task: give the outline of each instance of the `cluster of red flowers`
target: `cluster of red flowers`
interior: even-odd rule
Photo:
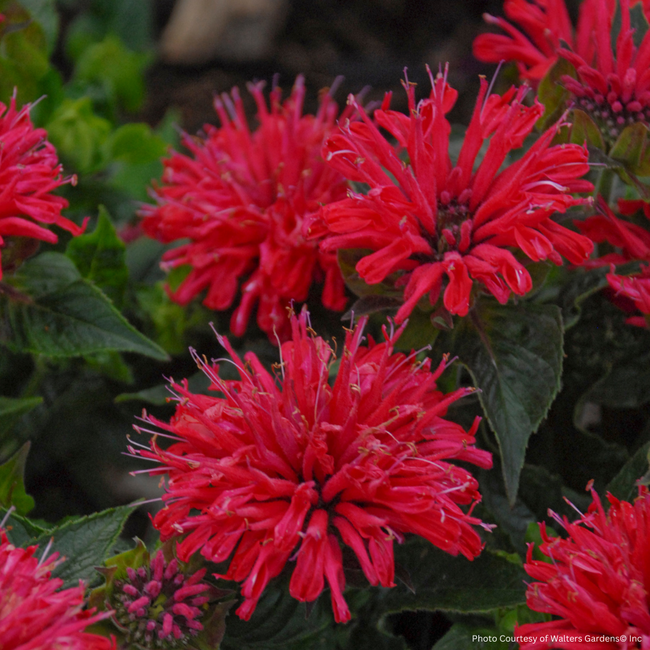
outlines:
[[[560,617],[552,621],[522,625],[515,634],[537,639],[521,645],[521,650],[540,650],[552,648],[575,650],[594,648],[605,650],[626,650],[650,648],[650,494],[644,487],[633,504],[609,496],[610,508],[606,514],[597,493],[592,492],[593,504],[576,524],[557,518],[568,534],[568,538],[548,537],[544,525],[540,524],[543,542],[539,549],[550,559],[549,563],[532,559],[533,547],[529,546],[525,569],[529,575],[539,581],[529,584],[526,603],[533,610],[547,613]]]
[[[81,234],[85,230],[61,215],[61,210],[69,206],[66,200],[50,193],[58,186],[75,179],[63,179],[55,148],[46,140],[45,129],[34,129],[30,119],[28,105],[17,111],[14,96],[8,107],[0,102],[0,188],[0,279],[2,279],[2,269],[10,270],[26,256],[24,251],[18,251],[18,260],[10,253],[2,260],[2,249],[17,241],[11,238],[21,237],[55,243],[58,239],[55,233],[39,224],[55,225],[75,235]]]
[[[317,243],[305,240],[303,224],[321,205],[345,197],[347,186],[342,176],[326,165],[321,157],[321,146],[334,127],[338,109],[329,92],[322,94],[317,115],[301,115],[305,90],[303,80],[299,76],[289,98],[282,104],[280,87],[272,90],[268,109],[260,84],[248,86],[257,104],[259,126],[253,133],[249,128],[237,89],[214,100],[222,128],[206,126],[206,138],[200,141],[185,135],[183,142],[193,155],[174,154],[166,160],[162,186],[154,191],[158,205],[144,207],[142,224],[146,234],[166,243],[186,239],[190,242],[166,252],[163,259],[166,269],[187,265],[191,267],[189,274],[171,296],[178,303],[185,304],[207,288],[204,304],[211,309],[224,310],[231,307],[240,291],[241,299],[231,318],[231,331],[239,337],[244,334],[252,311],[257,303],[257,323],[274,341],[276,335],[284,339],[289,331],[287,308],[291,300],[305,301],[314,280],[324,280],[322,300],[327,309],[342,310],[346,302],[343,281],[334,255],[318,250]]]
[[[404,302],[395,319],[401,323],[426,293],[432,306],[437,302],[447,278],[442,304],[451,314],[467,315],[475,281],[504,304],[512,292],[524,296],[532,287],[531,276],[508,248],[518,248],[534,261],[547,260],[561,265],[563,256],[576,265],[585,262],[592,250],[593,242],[553,221],[552,215],[588,201],[570,196],[570,192],[589,192],[593,186],[580,178],[588,171],[586,148],[576,145],[550,146],[557,129],[548,129],[520,159],[499,172],[510,151],[521,146],[544,110],[536,100],[531,107],[522,103],[527,90],[513,88],[502,96],[488,93],[487,83],[483,79],[476,106],[457,161],[451,161],[448,150],[451,127],[445,116],[454,104],[457,94],[440,74],[432,83],[431,96],[416,104],[414,87],[408,84],[409,116],[389,110],[390,95],[374,114],[375,121],[397,139],[398,148],[393,147],[360,107],[362,122],[348,123],[328,140],[325,148],[327,161],[349,179],[370,185],[368,194],[350,192],[345,200],[325,205],[311,231],[324,239],[320,247],[327,251],[349,248],[361,248],[374,250],[357,264],[356,270],[368,285],[378,283],[398,272],[396,286],[404,286]],[[399,157],[399,147],[407,151],[410,163],[407,167]],[[474,171],[482,145],[489,139],[486,153]]]
[[[0,649],[5,650],[113,650],[115,643],[104,637],[84,632],[85,628],[109,616],[109,613],[96,614],[83,609],[85,587],[81,584],[75,588],[60,590],[63,580],[51,577],[51,573],[58,562],[56,552],[47,558],[43,555],[39,560],[36,556],[37,546],[19,549],[9,542],[5,533],[0,528]]]
[[[386,334],[386,342],[362,344],[363,323],[347,334],[336,379],[330,384],[334,352],[324,340],[311,334],[307,312],[291,318],[292,338],[281,346],[281,363],[276,377],[267,372],[254,354],[248,353],[242,361],[221,337],[239,372],[241,380],[227,382],[195,357],[222,397],[191,394],[186,385],[172,384],[180,402],[170,425],[149,417],[145,420],[163,430],[175,442],[167,449],[160,448],[154,436],[149,447],[131,448],[133,454],[162,463],[150,473],[168,475],[164,507],[153,520],[163,539],[184,535],[177,548],[181,560],[199,551],[208,561],[230,563],[224,578],[242,582],[243,603],[236,613],[248,620],[268,582],[295,560],[290,586],[291,595],[301,601],[314,601],[328,582],[336,621],[347,622],[351,616],[342,593],[345,585],[341,545],[349,547],[371,585],[394,586],[393,542],[408,533],[418,534],[447,552],[473,559],[483,547],[474,525],[482,523],[461,508],[480,501],[477,482],[468,471],[448,462],[460,459],[489,469],[492,455],[474,447],[478,419],[470,431],[443,418],[449,404],[473,391],[463,387],[446,396],[436,390],[436,381],[448,363],[445,358],[433,373],[428,359],[419,363],[414,352],[409,355],[393,352],[399,333]]]

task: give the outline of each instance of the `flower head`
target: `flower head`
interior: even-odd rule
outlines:
[[[562,77],[562,84],[576,97],[576,107],[584,111],[595,122],[606,142],[613,143],[626,126],[640,122],[650,127],[650,31],[646,32],[639,46],[635,45],[634,39],[635,29],[631,27],[630,12],[630,0],[619,0],[621,19],[621,27],[615,45],[615,52],[612,48],[611,36],[614,13],[611,9],[611,0],[594,0],[593,15],[598,18],[593,20],[588,38],[596,46],[587,52],[562,47],[558,50],[560,55],[569,61],[576,69],[578,79],[566,75]]]
[[[521,644],[521,650],[540,650],[550,648],[573,650],[593,648],[630,650],[650,647],[650,493],[644,488],[633,504],[609,496],[610,507],[607,515],[596,493],[592,492],[593,502],[588,511],[578,522],[573,523],[557,518],[568,534],[567,538],[547,536],[544,524],[540,524],[543,542],[540,549],[552,562],[533,560],[531,545],[524,567],[529,575],[537,581],[528,585],[527,604],[533,610],[551,614],[560,618],[547,622],[526,624],[516,630],[516,635],[532,637],[537,640]],[[582,637],[582,642],[551,642],[553,637]],[[603,636],[611,639],[598,642]]]
[[[226,382],[196,357],[222,396],[193,395],[185,385],[173,384],[179,403],[170,425],[146,417],[175,442],[167,449],[160,448],[155,436],[148,447],[130,448],[133,454],[163,463],[150,473],[167,475],[166,506],[154,518],[162,539],[184,535],[177,548],[181,560],[199,551],[210,562],[230,562],[224,578],[242,582],[243,603],[236,613],[248,620],[268,583],[289,563],[293,568],[289,592],[299,601],[313,601],[329,585],[336,621],[347,622],[351,615],[343,596],[345,581],[341,547],[348,546],[371,585],[394,586],[393,544],[409,533],[420,535],[448,553],[474,559],[483,547],[473,525],[482,523],[461,508],[479,501],[478,484],[470,473],[449,461],[460,460],[490,468],[492,455],[474,447],[478,419],[469,432],[444,418],[448,405],[473,390],[464,387],[446,396],[437,391],[435,382],[447,364],[447,359],[432,373],[429,359],[418,363],[415,352],[409,355],[393,352],[398,333],[386,335],[386,342],[362,344],[363,324],[347,333],[336,380],[329,382],[335,359],[333,348],[310,330],[307,312],[291,319],[292,338],[281,346],[281,363],[275,377],[265,370],[252,352],[239,360],[227,341],[218,338],[232,357],[241,379]]]
[[[345,304],[344,285],[334,255],[319,251],[315,242],[307,241],[303,235],[303,222],[323,204],[344,197],[347,187],[341,175],[325,165],[320,154],[323,141],[332,131],[338,109],[328,92],[323,94],[317,115],[301,115],[305,90],[303,80],[299,76],[289,98],[283,104],[280,88],[273,88],[268,108],[260,84],[248,86],[257,104],[259,127],[251,133],[237,89],[214,100],[222,127],[206,126],[206,139],[200,140],[185,136],[183,142],[192,155],[173,154],[164,163],[163,185],[155,190],[156,205],[143,208],[145,234],[165,242],[190,240],[163,255],[164,267],[191,266],[189,274],[171,297],[183,305],[207,288],[204,304],[212,310],[228,309],[241,291],[239,304],[232,315],[231,331],[242,336],[256,303],[258,325],[274,340],[274,329],[282,339],[290,329],[285,309],[291,300],[304,301],[314,281],[324,280],[322,302],[328,309],[341,310]]]
[[[398,145],[407,151],[410,165],[403,164],[397,152],[360,107],[362,122],[349,124],[326,142],[325,153],[328,163],[352,180],[365,183],[371,188],[367,194],[349,192],[347,199],[325,206],[312,229],[319,236],[327,235],[320,246],[325,251],[355,248],[375,251],[359,261],[355,269],[368,284],[377,284],[393,273],[399,273],[396,286],[404,286],[404,304],[395,316],[398,323],[403,321],[426,293],[432,305],[436,303],[445,285],[443,305],[451,314],[466,315],[469,309],[474,280],[504,304],[512,291],[522,296],[532,288],[531,276],[508,248],[518,248],[535,261],[548,259],[561,265],[561,254],[574,263],[582,263],[593,249],[592,241],[554,222],[550,216],[587,200],[574,198],[569,193],[592,189],[588,182],[577,180],[588,171],[586,149],[576,145],[550,146],[556,129],[548,129],[519,160],[500,170],[511,150],[519,148],[544,110],[537,101],[531,107],[522,103],[526,90],[513,88],[503,96],[487,94],[487,83],[483,79],[476,106],[457,161],[451,161],[448,151],[451,126],[445,116],[454,104],[457,94],[439,74],[429,97],[416,104],[413,85],[407,86],[410,115],[388,110],[390,96],[374,115],[376,122],[396,138]],[[479,150],[489,138],[488,150],[475,170]]]
[[[126,567],[126,576],[111,581],[111,601],[115,603],[114,621],[125,634],[126,642],[140,648],[169,648],[184,647],[204,629],[201,619],[205,613],[205,607],[213,598],[214,587],[202,581],[206,571],[205,567],[188,576],[180,570],[178,561],[174,558],[167,563],[161,548],[154,556],[149,564],[138,567]]]
[[[55,149],[46,139],[45,129],[34,129],[30,119],[28,105],[16,111],[16,102],[13,96],[8,107],[0,102],[0,199],[0,256],[5,248],[5,259],[0,258],[0,280],[2,276],[2,269],[11,269],[21,262],[27,252],[26,247],[18,244],[16,238],[24,238],[54,243],[58,241],[57,235],[43,225],[55,225],[75,235],[81,234],[85,230],[61,215],[61,210],[69,206],[66,200],[51,193],[57,187],[74,179],[63,179]]]
[[[93,611],[83,610],[85,586],[61,590],[63,580],[51,577],[51,572],[58,563],[56,553],[39,560],[35,555],[38,547],[17,548],[9,542],[4,531],[0,530],[0,649],[5,650],[111,650],[115,645],[105,637],[83,632],[86,627],[107,617],[108,613],[93,615]]]
[[[516,64],[522,78],[535,85],[542,79],[557,60],[561,42],[568,44],[573,50],[588,61],[593,57],[596,46],[591,37],[592,30],[598,21],[603,19],[599,0],[585,0],[581,3],[577,27],[574,31],[565,0],[504,0],[504,13],[514,23],[521,26],[522,32],[505,19],[484,14],[485,21],[503,30],[506,34],[480,34],[473,43],[474,57],[487,63],[512,62]],[[616,0],[606,0],[606,11],[613,16]]]

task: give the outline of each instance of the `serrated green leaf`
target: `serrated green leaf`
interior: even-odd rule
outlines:
[[[36,543],[45,547],[53,538],[52,549],[67,559],[52,572],[54,576],[63,579],[66,587],[77,586],[79,579],[89,583],[96,577],[95,567],[101,565],[111,552],[128,518],[134,509],[130,506],[121,506],[69,521],[60,526],[48,531],[37,538]]]
[[[525,602],[525,573],[520,565],[511,562],[486,550],[471,562],[464,557],[453,557],[420,538],[414,538],[395,548],[395,559],[409,572],[415,589],[415,594],[400,585],[387,591],[382,600],[382,608],[386,613],[408,610],[438,610],[465,613],[477,613],[488,612],[500,607],[513,606]]]
[[[559,390],[563,355],[563,327],[561,313],[557,306],[530,303],[500,305],[487,301],[477,306],[471,318],[464,320],[455,339],[454,352],[468,369],[476,386],[480,389],[479,398],[490,425],[497,437],[501,453],[503,473],[509,502],[514,505],[518,489],[519,478],[529,437],[538,427]]]
[[[0,439],[10,431],[16,423],[22,416],[41,404],[43,400],[42,397],[14,398],[0,396]]]
[[[619,499],[629,501],[633,500],[638,495],[638,482],[648,471],[649,461],[650,441],[641,447],[627,462],[620,471],[607,486],[607,491],[612,493],[612,495]]]
[[[0,507],[0,521],[5,521],[4,529],[10,542],[18,547],[23,547],[34,544],[36,539],[46,534],[49,530],[20,515],[13,511],[7,516],[8,511]]]
[[[119,238],[104,206],[100,206],[97,225],[93,233],[84,234],[70,240],[66,249],[66,255],[74,262],[82,277],[92,282],[104,292],[118,308],[122,304],[125,290],[128,280],[128,269],[126,265],[126,248],[124,242]]]
[[[84,279],[73,279],[78,272],[70,260],[61,254],[49,253],[38,257],[23,266],[15,281],[30,299],[26,300],[15,300],[0,297],[0,340],[12,350],[36,353],[54,357],[75,356],[110,350],[134,352],[160,360],[167,360],[167,355],[160,347],[133,328],[115,308],[101,291]],[[40,273],[48,260],[52,262],[47,276]],[[54,275],[57,270],[62,272],[58,277]]]
[[[25,466],[31,443],[27,441],[16,454],[0,466],[0,506],[7,508],[14,506],[18,515],[25,515],[35,506],[34,499],[26,493],[24,481],[24,474]]]

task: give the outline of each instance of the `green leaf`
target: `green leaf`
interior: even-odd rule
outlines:
[[[360,260],[373,252],[373,251],[365,249],[356,249],[344,250],[342,249],[338,251],[338,263],[346,284],[354,294],[360,297],[375,295],[380,295],[399,298],[403,296],[403,292],[394,288],[393,284],[397,277],[396,273],[387,277],[383,282],[371,285],[367,284],[359,275],[355,267]]]
[[[14,398],[0,396],[0,439],[9,432],[22,416],[41,404],[43,400],[42,397]]]
[[[151,61],[151,57],[147,54],[130,51],[117,36],[110,34],[101,42],[90,45],[84,50],[77,61],[75,72],[75,79],[86,83],[91,82],[106,86],[125,110],[133,113],[139,109],[144,99],[144,71]]]
[[[74,262],[82,277],[92,282],[104,292],[118,308],[122,304],[125,290],[128,280],[128,269],[126,265],[126,247],[123,241],[118,237],[109,215],[104,207],[100,205],[97,225],[93,233],[81,235],[70,240],[66,249],[66,255]]]
[[[649,129],[643,122],[637,122],[626,127],[622,132],[610,150],[609,155],[611,158],[622,163],[626,169],[634,173],[645,173],[646,160],[650,154],[650,149],[647,142]]]
[[[158,160],[167,153],[167,144],[160,136],[156,135],[148,125],[143,123],[128,123],[115,130],[106,142],[105,147],[107,158],[111,160],[119,160],[129,164],[143,164]]]
[[[537,122],[537,126],[540,131],[544,131],[558,120],[565,111],[569,94],[561,82],[562,76],[567,75],[577,77],[576,72],[573,66],[563,58],[559,58],[557,62],[551,67],[546,75],[541,81],[538,88],[538,98],[545,108],[545,112]]]
[[[33,20],[29,12],[17,2],[4,0],[0,4],[0,13],[5,17],[0,27],[0,101],[7,103],[17,87],[19,89],[18,102],[21,104],[38,99],[37,90],[38,82],[47,72],[49,68],[46,37],[40,25]]]
[[[162,349],[132,327],[116,309],[101,291],[86,280],[80,278],[77,270],[69,259],[58,253],[49,253],[40,255],[23,266],[20,274],[14,276],[27,297],[24,301],[0,297],[0,340],[12,350],[36,353],[54,357],[76,356],[111,350],[134,352],[160,360],[165,360],[169,357]],[[54,275],[58,270],[61,275]]]
[[[78,172],[87,173],[98,170],[104,166],[103,153],[102,147],[111,130],[110,122],[94,113],[92,101],[89,97],[83,97],[75,100],[65,99],[54,113],[46,126],[48,133],[48,138],[57,149],[59,154]]]
[[[578,109],[573,109],[572,114],[572,124],[570,142],[580,145],[588,144],[601,150],[605,148],[604,142],[600,130],[596,124],[585,112]]]
[[[97,575],[94,567],[101,565],[109,556],[128,518],[133,510],[133,506],[121,506],[69,521],[41,535],[35,542],[41,546],[45,546],[53,539],[52,549],[67,559],[52,572],[54,576],[63,579],[66,587],[76,586],[80,579],[88,583],[94,580]]]
[[[36,539],[47,533],[48,529],[42,527],[25,517],[18,515],[14,510],[7,516],[8,511],[0,507],[0,521],[5,521],[5,529],[8,538],[11,543],[18,547],[23,547],[34,544]]]
[[[42,29],[46,39],[48,52],[52,54],[56,46],[58,37],[59,25],[59,16],[55,4],[55,0],[19,0],[21,5],[30,12],[32,18]]]
[[[486,550],[472,562],[461,556],[453,557],[420,538],[412,538],[404,544],[396,547],[395,552],[396,562],[403,566],[410,574],[415,593],[401,585],[386,592],[382,600],[382,608],[385,613],[409,610],[439,610],[463,613],[477,613],[488,612],[501,607],[513,606],[525,602],[526,576],[521,566]]]
[[[0,506],[7,508],[13,505],[19,515],[26,515],[35,505],[33,498],[26,493],[24,482],[24,474],[25,466],[31,443],[27,441],[14,456],[0,466]]]
[[[628,461],[621,470],[607,486],[607,491],[612,493],[612,495],[619,499],[629,501],[633,500],[638,495],[638,482],[648,471],[649,461],[650,441],[641,447]]]
[[[539,427],[559,389],[563,355],[563,327],[561,313],[557,306],[530,303],[501,305],[486,301],[476,307],[470,318],[464,320],[455,339],[454,351],[469,371],[477,388],[481,390],[479,397],[488,420],[497,437],[501,453],[503,471],[508,498],[511,505],[515,503],[521,470],[529,437]]]
[[[433,650],[467,650],[470,648],[478,650],[509,650],[510,644],[507,640],[500,641],[498,632],[495,628],[479,627],[470,627],[457,623],[433,646]]]

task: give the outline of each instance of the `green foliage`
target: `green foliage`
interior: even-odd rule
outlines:
[[[36,353],[54,357],[74,356],[112,350],[135,352],[161,360],[167,359],[167,353],[134,329],[116,309],[102,292],[88,280],[83,279],[72,262],[64,256],[56,253],[46,253],[35,258],[23,266],[20,273],[15,276],[15,281],[23,295],[17,298],[5,297],[0,300],[0,341],[12,350]]]
[[[479,398],[499,444],[507,493],[511,506],[515,501],[519,484],[519,476],[524,460],[528,440],[546,414],[559,389],[563,354],[563,326],[560,310],[555,306],[530,303],[499,305],[489,300],[477,305],[476,312],[462,323],[455,338],[455,351],[472,376],[475,386],[480,389]]]
[[[116,233],[107,211],[104,207],[100,205],[97,225],[94,232],[82,235],[70,240],[66,250],[66,255],[74,262],[82,277],[94,283],[118,307],[122,305],[124,294],[128,280],[128,270],[125,259],[126,246]]]
[[[413,587],[412,591],[400,586],[386,591],[382,601],[383,612],[396,612],[406,610],[440,610],[453,612],[474,613],[488,612],[496,608],[516,605],[525,602],[525,575],[520,565],[486,550],[471,562],[463,557],[452,557],[447,553],[436,548],[422,538],[413,538],[395,549],[396,561],[408,572]]]
[[[576,77],[576,72],[572,65],[564,59],[559,58],[557,62],[551,67],[546,75],[541,81],[538,88],[538,99],[544,105],[545,109],[544,113],[536,125],[540,131],[548,128],[559,119],[566,109],[567,102],[569,98],[569,94],[560,82],[562,76],[566,75]]]
[[[16,512],[20,515],[24,515],[31,511],[35,505],[33,498],[26,493],[24,482],[24,472],[26,460],[30,447],[29,441],[12,457],[0,466],[0,506],[7,509],[11,506],[15,506]]]
[[[641,446],[637,451],[628,461],[617,475],[612,480],[607,487],[607,491],[617,498],[623,500],[632,501],[638,494],[639,479],[648,474],[648,468],[650,460],[650,441]],[[643,484],[647,484],[647,481],[642,481]]]
[[[16,398],[0,396],[0,442],[4,439],[13,427],[22,416],[41,404],[43,400],[41,397],[30,397]]]

